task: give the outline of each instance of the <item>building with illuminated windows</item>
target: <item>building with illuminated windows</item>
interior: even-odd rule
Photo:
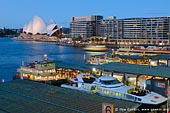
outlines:
[[[148,43],[155,44],[166,44],[170,43],[170,17],[160,17],[140,18],[132,18],[118,19],[117,20],[115,16],[111,16],[107,19],[103,19],[103,16],[84,16],[80,17],[72,17],[70,25],[71,33],[72,38],[76,37],[89,38],[93,36],[100,36],[108,39],[109,43],[110,41],[114,44],[124,45],[137,44],[144,44]]]
[[[135,44],[148,43],[157,44],[161,43],[165,43],[165,44],[170,42],[170,17],[153,17],[151,18],[132,18],[120,19],[120,22],[121,20],[123,24],[122,29],[122,39],[124,39],[125,44],[130,43]]]
[[[70,26],[71,34],[72,38],[76,38],[80,37],[84,39],[91,38],[89,37],[95,36],[99,36],[100,34],[100,23],[103,18],[103,16],[97,15],[93,15],[91,16],[86,16],[72,17],[71,19]]]

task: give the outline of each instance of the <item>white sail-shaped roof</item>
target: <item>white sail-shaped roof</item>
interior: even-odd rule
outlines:
[[[32,27],[33,29],[32,30],[33,34],[37,34],[38,33],[42,34],[47,33],[47,31],[46,26],[44,22],[40,17],[36,16],[35,15],[33,22],[33,26]]]
[[[49,35],[50,35],[53,30],[57,30],[54,28],[57,28],[57,24],[51,24],[47,26],[47,31]]]
[[[50,21],[50,24],[56,24],[56,23],[52,18]]]
[[[57,28],[57,24],[51,24],[47,26],[47,30],[53,30],[56,26]]]
[[[28,33],[32,33],[33,31],[32,27],[33,29],[33,22],[31,20],[27,27],[25,32]]]
[[[27,28],[28,25],[26,25],[28,24],[24,25],[23,30],[23,32],[26,32]]]
[[[36,16],[35,16],[33,20],[34,21],[32,21],[28,24],[25,25],[23,29],[24,32],[28,33],[32,33],[33,35],[38,34],[48,34],[50,36],[54,34],[58,29],[57,30],[57,25],[53,19],[50,20],[50,23],[47,27],[46,25],[42,19],[40,17]]]
[[[54,29],[56,30],[50,31],[52,32],[48,35],[52,36],[58,29]]]

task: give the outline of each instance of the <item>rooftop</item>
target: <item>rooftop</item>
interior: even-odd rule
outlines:
[[[65,62],[59,61],[61,62],[57,62],[56,65],[58,67],[68,68],[70,69],[87,70],[92,70],[92,68],[98,68],[102,70],[115,71],[113,72],[126,73],[140,75],[144,75],[157,76],[170,78],[170,67],[160,66],[151,66],[145,65],[129,64],[125,64],[117,62],[113,62],[105,64],[99,65],[93,65],[82,63],[80,62],[79,64],[75,64],[70,62]]]
[[[170,59],[170,55],[168,54],[158,54],[156,55],[150,56],[146,56],[132,55],[119,55],[119,58],[126,59],[133,59],[137,60],[148,59],[153,59],[157,60],[160,59],[166,60]]]
[[[134,59],[139,60],[146,59],[142,56],[136,55],[119,55],[119,58],[126,59]]]
[[[36,82],[32,81],[24,80],[15,80],[8,82],[4,83],[0,83],[0,112],[3,113],[39,113],[37,112],[46,113],[76,113],[101,113],[102,105],[103,102],[108,103],[115,105],[115,108],[125,108],[134,109],[140,106],[140,104],[127,101],[120,100],[112,98],[100,96],[95,94],[91,94],[79,91],[72,90],[59,87]],[[118,111],[114,113],[120,113],[122,112]]]
[[[99,66],[100,69],[115,71],[116,72],[127,73],[139,75],[144,75],[157,76],[170,78],[170,67],[160,66],[151,66],[151,67],[146,65],[142,65],[130,64],[123,64],[118,62],[114,62],[112,63],[104,64]]]

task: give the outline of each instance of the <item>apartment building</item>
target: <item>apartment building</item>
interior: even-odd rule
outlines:
[[[169,32],[170,34],[170,17],[154,17],[150,18],[131,18],[121,19],[121,20],[123,23],[122,29],[123,29],[122,35],[122,39],[126,40],[130,40],[133,43],[152,43],[156,44],[163,43],[169,43],[170,37]]]
[[[96,15],[94,16],[86,16],[76,17],[72,17],[70,25],[71,33],[72,38],[76,37],[89,38],[93,36],[100,36],[108,39],[108,40],[113,42],[117,44],[122,44],[126,45],[131,44],[139,44],[150,43],[154,44],[165,43],[165,44],[170,43],[170,17],[160,17],[140,18],[132,18],[118,19],[117,20],[115,16],[111,16],[107,19],[103,19],[103,16]]]

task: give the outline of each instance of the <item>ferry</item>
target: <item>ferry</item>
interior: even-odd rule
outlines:
[[[56,73],[55,67],[55,63],[54,61],[50,61],[47,57],[46,53],[44,56],[44,60],[42,61],[36,61],[32,63],[28,63],[22,62],[22,65],[17,70],[18,73],[14,76],[17,78],[23,79],[27,79],[37,81],[41,81],[56,80],[58,79],[58,77]]]
[[[120,82],[114,77],[108,76],[104,76],[98,77],[98,78],[89,74],[79,74],[78,73],[77,78],[73,79],[72,77],[70,84],[64,84],[60,86],[63,87],[77,90],[84,91],[90,93],[97,93],[97,94],[110,97],[115,98],[126,100],[143,104],[152,105],[158,105],[163,103],[167,101],[167,98],[162,96],[162,95],[156,93],[145,89],[135,89],[135,88],[131,86],[127,86]]]
[[[88,45],[87,47],[86,45],[83,49],[83,50],[90,51],[107,51],[109,49],[104,45]]]
[[[149,55],[164,54],[170,54],[170,45],[164,45],[148,44],[140,44],[136,45],[132,45],[131,47],[127,48],[119,48],[115,53],[115,54],[119,54],[120,56],[120,54],[129,55],[135,55],[133,54],[138,55],[146,55],[151,56]]]
[[[98,65],[105,64],[110,62],[114,62],[118,60],[112,55],[104,54],[100,54],[98,55],[94,55],[90,56],[87,60],[87,64],[91,64]]]

